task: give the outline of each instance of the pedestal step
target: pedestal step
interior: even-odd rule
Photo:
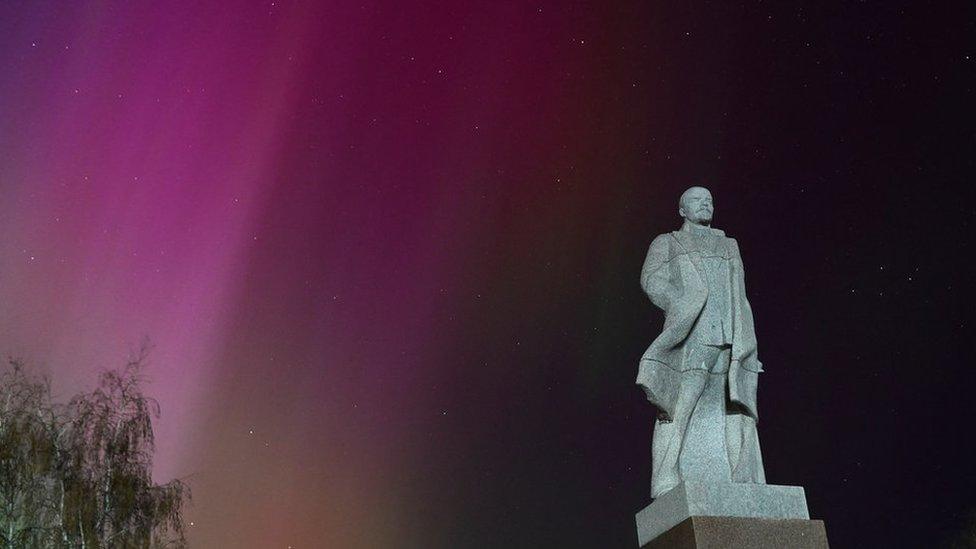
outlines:
[[[820,520],[693,516],[683,521],[641,547],[643,549],[827,549],[828,545],[824,523]]]
[[[776,519],[809,519],[803,487],[755,484],[683,482],[651,503],[635,515],[638,537],[638,543],[641,547],[691,517],[730,517]]]

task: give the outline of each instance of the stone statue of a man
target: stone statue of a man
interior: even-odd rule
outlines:
[[[654,304],[665,312],[664,329],[641,357],[637,382],[659,411],[653,433],[651,496],[656,499],[684,481],[715,483],[766,483],[756,428],[757,415],[756,398],[758,375],[761,371],[751,309],[745,294],[743,267],[736,241],[710,226],[713,214],[713,199],[708,189],[693,186],[681,195],[678,212],[685,220],[680,230],[658,236],[651,243],[641,274],[641,285]]]

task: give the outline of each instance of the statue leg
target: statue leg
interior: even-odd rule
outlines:
[[[764,470],[755,419],[739,404],[732,401],[726,392],[726,416],[725,420],[726,434],[726,443],[733,482],[742,483],[754,483],[765,484]]]
[[[664,421],[657,419],[653,427],[652,446],[652,459],[651,498],[655,499],[666,493],[679,484],[680,478],[677,466],[677,456],[680,445],[680,437],[676,432],[676,427],[673,421]]]
[[[679,468],[679,461],[689,423],[692,415],[704,390],[708,376],[708,368],[690,370],[682,373],[681,382],[671,421],[656,420],[652,441],[652,464],[651,497],[656,498],[671,490],[682,480]]]
[[[727,456],[725,419],[726,415],[725,399],[726,375],[728,368],[730,354],[728,346],[703,345],[698,350],[702,368],[707,371],[705,386],[696,404],[684,436],[684,441],[679,459],[679,468],[683,479],[718,484],[731,482],[731,467]]]
[[[726,417],[726,437],[730,463],[732,468],[732,482],[765,484],[764,470],[755,419],[748,414],[737,411],[733,408]]]

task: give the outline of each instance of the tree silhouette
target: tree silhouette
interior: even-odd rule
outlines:
[[[122,369],[103,372],[94,391],[75,395],[66,405],[52,402],[49,380],[26,374],[22,361],[12,359],[0,377],[0,548],[141,548],[186,547],[181,509],[190,496],[188,487],[178,479],[162,485],[153,484],[151,475],[154,446],[152,419],[159,416],[159,403],[141,393],[142,371],[149,350],[146,344]]]

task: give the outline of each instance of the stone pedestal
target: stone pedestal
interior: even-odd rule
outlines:
[[[828,549],[828,544],[823,521],[817,520],[695,516],[687,519],[641,547],[643,549]]]
[[[645,547],[650,542],[692,517],[731,517],[761,519],[789,519],[810,522],[803,487],[737,483],[710,483],[682,482],[635,515],[639,547]]]

